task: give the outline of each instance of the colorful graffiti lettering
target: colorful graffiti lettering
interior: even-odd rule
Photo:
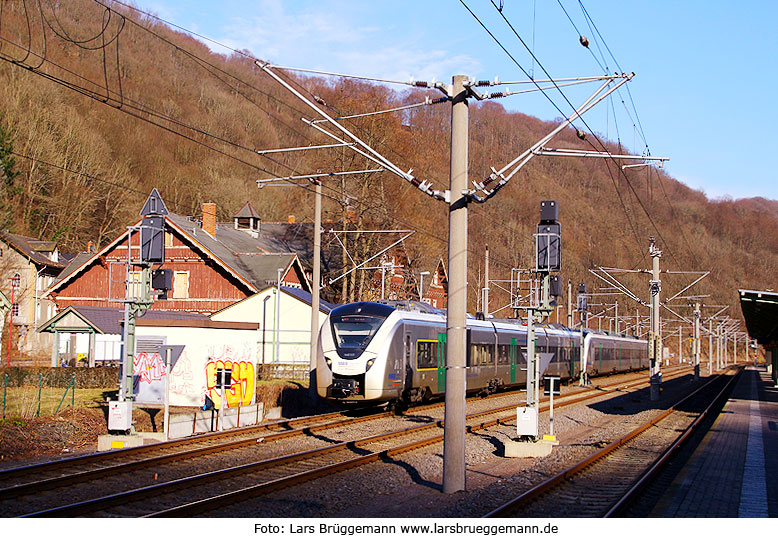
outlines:
[[[205,365],[207,389],[207,394],[218,409],[221,403],[220,390],[216,384],[216,375],[218,370],[232,370],[231,385],[224,390],[228,408],[240,405],[248,405],[253,402],[256,382],[255,370],[253,362],[224,360],[211,360]]]
[[[143,352],[135,355],[133,362],[133,367],[134,373],[140,377],[140,382],[150,384],[154,381],[162,381],[165,373],[165,367],[164,362],[158,353],[149,353]]]

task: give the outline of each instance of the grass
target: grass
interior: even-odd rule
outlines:
[[[74,400],[72,396],[73,389],[42,387],[40,401],[40,416],[53,415],[59,406],[61,410],[75,403],[76,407],[96,408],[105,401],[106,394],[117,391],[115,388],[82,389],[76,388]],[[303,405],[307,398],[308,380],[261,380],[257,381],[255,398],[257,402],[264,403],[266,407],[286,406],[296,408]],[[6,387],[2,418],[7,422],[16,419],[30,419],[38,415],[38,387],[34,386]],[[0,395],[4,392],[0,383]]]
[[[51,388],[43,387],[40,392],[40,415],[52,415],[61,404],[60,410],[70,406],[74,401],[76,406],[82,406],[97,407],[99,402],[103,401],[103,394],[111,389],[75,389],[75,399],[73,399],[73,389],[57,388]],[[9,387],[5,389],[5,396],[3,410],[3,416],[6,420],[14,418],[28,419],[35,417],[38,413],[38,386],[25,386],[23,387]]]

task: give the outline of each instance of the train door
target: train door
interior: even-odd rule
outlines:
[[[603,348],[603,344],[599,342],[599,350],[598,354],[599,360],[599,373],[603,373],[603,365],[602,367],[603,361],[603,354],[604,356]]]
[[[404,386],[401,390],[401,392],[409,392],[412,387],[413,389],[413,360],[412,356],[413,352],[413,341],[411,333],[406,328],[404,335],[404,364],[403,368],[404,374]]]
[[[517,361],[518,351],[517,342],[516,338],[511,338],[510,345],[510,350],[509,354],[510,360],[510,381],[512,384],[516,383],[517,369]]]
[[[437,392],[441,393],[445,392],[446,376],[445,364],[446,360],[446,333],[438,333],[438,340],[437,353],[438,357],[437,368]]]

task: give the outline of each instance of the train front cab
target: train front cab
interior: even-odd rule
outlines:
[[[387,400],[398,396],[402,383],[402,343],[392,338],[400,324],[397,316],[392,317],[395,308],[381,304],[369,303],[354,303],[335,308],[331,313],[320,334],[317,376],[317,391],[319,396],[349,403]],[[388,380],[388,373],[393,373],[393,379]]]

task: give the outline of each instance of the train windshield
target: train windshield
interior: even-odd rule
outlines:
[[[381,317],[362,315],[344,315],[331,318],[332,328],[336,343],[337,349],[364,350],[385,319],[385,317]]]

